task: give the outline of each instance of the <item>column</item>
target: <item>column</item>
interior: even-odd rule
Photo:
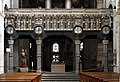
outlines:
[[[106,0],[103,0],[103,8],[106,8]]]
[[[41,72],[41,46],[42,40],[36,40],[37,48],[37,72]]]
[[[110,41],[106,40],[101,41],[103,42],[103,62],[104,72],[108,72],[108,42]]]
[[[13,0],[10,0],[10,8],[13,8]]]
[[[77,75],[79,72],[79,64],[80,60],[79,62],[80,58],[80,40],[75,40],[75,71]]]
[[[9,64],[9,72],[13,72],[13,48],[14,40],[8,40],[9,48],[10,48],[9,59],[8,58],[9,62],[8,61]]]
[[[19,0],[14,0],[13,3],[13,8],[19,8]]]
[[[51,0],[47,0],[45,1],[46,9],[50,9],[51,7]]]
[[[67,9],[71,9],[71,0],[66,0],[65,4],[66,8]]]

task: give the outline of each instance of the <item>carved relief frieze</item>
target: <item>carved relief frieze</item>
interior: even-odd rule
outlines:
[[[66,17],[66,28],[69,29],[71,28],[71,17],[72,16],[68,15]]]
[[[64,29],[65,27],[65,23],[64,22],[65,20],[65,16],[63,15],[62,14],[59,18],[59,28]]]
[[[28,20],[27,24],[28,22],[28,28],[31,29],[32,27],[32,16],[30,15],[27,16],[28,18],[27,22]]]
[[[102,15],[102,20],[101,18],[102,24],[102,26],[106,25],[110,25],[110,19],[109,15]]]
[[[93,29],[94,25],[94,16],[92,15],[90,15],[90,28]]]
[[[96,18],[96,28],[98,31],[101,27],[101,19],[100,15],[97,15]]]
[[[73,27],[75,27],[77,25],[83,26],[83,16],[81,15],[74,15],[73,20],[74,18],[74,23]]]
[[[50,21],[50,15],[46,15],[45,18],[45,29],[50,29],[51,26]]]
[[[26,29],[26,17],[27,16],[23,15],[21,17],[21,29]]]
[[[53,15],[52,18],[51,22],[52,20],[52,27],[53,29],[57,29],[58,27],[58,16],[57,15]]]
[[[14,23],[15,17],[13,14],[9,14],[7,17],[7,24],[10,25],[14,26],[14,25],[15,21]]]
[[[33,28],[39,25],[43,27],[44,30],[73,30],[73,28],[77,25],[81,26],[83,29],[84,30],[100,30],[102,26],[107,25],[112,26],[113,21],[112,18],[111,13],[106,13],[106,11],[102,11],[102,10],[98,12],[99,11],[94,12],[94,11],[92,12],[85,10],[84,11],[80,10],[80,11],[78,10],[77,12],[73,10],[74,11],[70,12],[69,13],[70,9],[67,13],[67,10],[61,14],[61,10],[58,14],[58,12],[53,12],[49,10],[49,12],[47,11],[38,11],[31,13],[18,13],[18,11],[16,15],[16,13],[10,14],[13,12],[5,14],[5,27],[10,24],[11,25],[12,25],[16,28],[14,29],[21,30],[33,30]],[[39,12],[40,14],[37,13]]]
[[[87,30],[89,30],[89,16],[87,15],[84,16],[85,20],[84,18],[85,22],[85,27],[83,27]]]
[[[17,15],[17,19],[16,24],[17,22],[16,27],[18,29],[20,29],[21,25],[20,20],[21,20],[21,16],[19,15]]]
[[[35,16],[34,22],[35,20],[35,26],[39,26],[37,25],[43,26],[43,15],[39,15]]]

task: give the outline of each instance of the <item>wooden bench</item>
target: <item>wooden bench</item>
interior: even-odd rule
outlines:
[[[80,75],[80,82],[119,82],[119,78],[120,74],[119,73],[109,72],[81,72]]]
[[[43,73],[36,73],[30,72],[32,73],[25,72],[27,73],[19,72],[14,72],[10,73],[0,74],[0,82],[41,82],[42,74]]]

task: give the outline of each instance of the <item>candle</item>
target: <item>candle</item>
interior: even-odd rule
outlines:
[[[33,61],[32,63],[32,68],[33,66]]]

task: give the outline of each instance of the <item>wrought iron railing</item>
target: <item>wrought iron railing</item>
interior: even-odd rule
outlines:
[[[105,25],[110,25],[108,26],[112,27],[113,18],[112,15],[113,13],[111,9],[52,9],[48,10],[44,9],[10,9],[7,11],[5,11],[5,28],[8,25],[12,25],[14,26],[16,30],[33,30],[34,28],[35,27],[39,25],[40,27],[41,25],[44,30],[73,30],[73,28],[77,25],[81,26],[83,29],[84,30],[99,30]]]

